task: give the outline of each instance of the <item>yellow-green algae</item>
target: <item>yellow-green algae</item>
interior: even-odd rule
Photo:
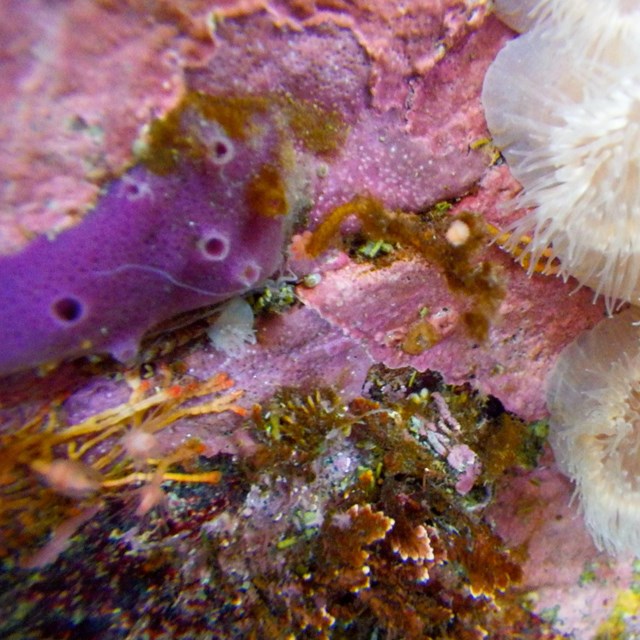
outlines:
[[[449,205],[436,205],[421,214],[392,211],[386,208],[381,201],[369,195],[358,195],[347,202],[334,208],[314,231],[306,247],[310,256],[316,256],[323,252],[339,234],[340,226],[348,216],[356,216],[361,223],[362,231],[368,239],[392,245],[400,245],[416,253],[428,262],[438,267],[443,274],[451,291],[469,300],[469,305],[462,315],[462,320],[470,336],[477,340],[483,340],[487,337],[490,326],[506,293],[504,278],[500,266],[488,260],[476,260],[481,249],[487,246],[489,238],[488,231],[482,217],[466,210],[453,218],[448,214]],[[453,220],[461,220],[469,228],[469,238],[458,247],[446,240],[446,231]]]
[[[346,138],[347,128],[339,114],[322,108],[314,102],[296,99],[289,95],[274,94],[266,95],[212,95],[196,91],[188,91],[177,106],[162,118],[154,120],[149,126],[146,143],[140,151],[140,160],[152,171],[163,175],[174,170],[181,159],[199,160],[206,156],[206,149],[202,141],[193,136],[184,126],[183,118],[188,111],[196,113],[206,121],[218,124],[230,139],[244,142],[259,134],[259,124],[256,116],[272,116],[284,135],[288,135],[306,151],[320,155],[333,155],[343,144]]]

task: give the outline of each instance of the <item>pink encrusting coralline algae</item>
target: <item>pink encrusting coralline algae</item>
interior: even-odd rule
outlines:
[[[476,234],[465,216],[501,231],[520,214],[509,205],[520,188],[490,142],[479,97],[484,76],[497,51],[515,34],[494,16],[487,0],[337,2],[245,0],[119,0],[91,3],[11,0],[0,7],[0,39],[8,43],[0,74],[0,373],[7,376],[0,394],[0,436],[38,409],[52,430],[127,404],[132,381],[147,377],[156,384],[187,376],[186,389],[225,370],[235,382],[240,410],[218,414],[187,412],[155,435],[161,451],[178,451],[186,439],[197,438],[208,458],[184,463],[220,466],[221,485],[157,500],[172,540],[161,537],[154,551],[170,549],[183,560],[181,594],[197,584],[224,612],[238,612],[259,591],[254,610],[264,612],[266,638],[277,627],[329,638],[348,599],[394,618],[375,581],[388,568],[400,594],[408,584],[428,600],[428,612],[406,614],[405,620],[430,619],[438,630],[467,621],[478,632],[477,609],[494,621],[520,570],[480,515],[490,501],[492,517],[504,540],[532,548],[520,589],[536,588],[544,607],[554,607],[559,592],[548,585],[573,583],[557,624],[567,633],[607,614],[579,609],[582,621],[571,617],[584,555],[603,563],[585,535],[565,535],[582,524],[566,508],[572,489],[552,468],[504,475],[504,467],[519,459],[509,448],[524,437],[518,419],[545,420],[544,379],[562,347],[602,318],[605,306],[573,283],[526,272],[484,232]],[[502,294],[490,311],[485,340],[472,336],[464,322],[471,296],[452,287],[452,258],[464,255],[469,273],[487,266]],[[329,605],[308,585],[323,572],[310,550],[302,561],[296,549],[350,533],[358,542],[355,565],[349,555],[334,581],[352,589]],[[381,214],[376,236],[356,214],[340,220],[320,256],[309,253],[310,243],[336,211],[365,202]],[[437,229],[438,262],[397,239],[391,227],[407,218]],[[467,566],[470,578],[451,600],[461,607],[459,620],[433,622],[447,607],[432,594],[463,577],[445,572]],[[563,575],[557,567],[557,551],[544,544],[547,534],[576,547]],[[147,551],[147,541],[137,528],[119,535],[116,550]],[[510,482],[539,507],[523,527],[519,499]],[[488,441],[509,443],[492,458],[475,439],[481,424]],[[97,531],[116,509],[107,499],[91,518]],[[588,592],[604,604],[611,591],[604,578]],[[529,610],[526,619],[541,622],[531,637],[558,638]],[[629,571],[607,564],[600,574],[629,577]],[[143,482],[165,498],[161,475]],[[421,637],[418,626],[394,628],[403,637]],[[82,459],[82,439],[64,454]],[[504,581],[491,583],[481,569],[489,567]],[[156,522],[153,508],[136,527]],[[280,554],[300,560],[291,571]],[[95,446],[107,457],[108,437]],[[509,619],[510,634],[525,624]],[[241,295],[246,301],[213,308]],[[281,600],[260,600],[276,591]]]

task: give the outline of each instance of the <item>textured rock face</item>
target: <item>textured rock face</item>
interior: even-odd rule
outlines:
[[[346,26],[337,14],[327,13],[305,24],[293,20],[284,27],[270,16],[259,12],[221,22],[209,35],[215,48],[208,59],[184,72],[189,91],[179,105],[149,127],[142,163],[106,185],[93,210],[71,230],[32,242],[23,252],[0,259],[0,277],[9,284],[2,293],[5,350],[0,365],[3,374],[84,354],[109,352],[120,360],[131,360],[144,333],[175,314],[243,293],[273,273],[279,264],[287,215],[304,207],[314,221],[363,192],[376,197],[385,207],[416,211],[469,190],[488,164],[488,154],[469,145],[484,134],[477,96],[483,63],[476,63],[477,55],[486,46],[488,34],[464,40],[465,33],[474,28],[475,10],[469,7],[457,17],[435,6],[419,10],[404,27],[407,43],[394,38],[387,25],[377,36],[407,50],[391,54],[371,35],[393,16],[382,13],[362,31],[354,26],[361,17],[357,9]],[[426,36],[440,30],[442,54],[461,41],[463,48],[450,54],[469,72],[466,77],[450,62],[432,70]],[[400,80],[404,95],[390,89]],[[407,86],[409,75],[423,73]],[[449,93],[435,91],[445,85]]]
[[[26,245],[35,234],[61,230],[76,224],[91,206],[99,191],[100,182],[123,169],[130,159],[131,145],[141,127],[156,115],[164,113],[175,105],[184,89],[183,65],[212,49],[211,43],[197,34],[196,24],[204,11],[204,3],[188,2],[190,14],[180,24],[180,11],[163,13],[161,3],[92,3],[7,0],[0,8],[0,39],[6,46],[2,62],[0,118],[0,173],[4,179],[0,191],[0,254],[11,253]],[[182,37],[188,31],[193,38]]]
[[[358,220],[348,219],[336,235],[335,246],[313,261],[298,251],[305,235],[340,207],[358,197],[371,197],[386,211],[421,220],[440,210],[444,221],[467,210],[503,229],[520,214],[509,205],[521,187],[491,153],[479,95],[484,75],[500,46],[515,35],[488,12],[484,0],[381,2],[226,0],[216,1],[129,0],[48,2],[4,2],[0,31],[12,45],[5,74],[0,75],[0,124],[19,122],[0,129],[0,253],[14,255],[0,260],[0,339],[3,343],[0,370],[11,371],[40,363],[107,351],[124,360],[136,352],[142,333],[179,312],[226,299],[278,271],[290,231],[294,233],[284,265],[294,305],[256,320],[256,341],[236,356],[215,350],[206,337],[206,325],[193,333],[156,334],[141,367],[68,363],[40,380],[28,373],[2,380],[0,434],[12,433],[47,402],[59,407],[61,419],[72,425],[128,401],[131,384],[161,384],[173,379],[205,380],[223,370],[234,379],[245,411],[260,402],[266,407],[283,387],[334,387],[342,402],[371,390],[363,384],[372,364],[437,371],[471,397],[475,388],[494,396],[486,406],[500,414],[503,406],[528,420],[545,417],[543,381],[562,347],[604,315],[591,292],[553,278],[528,274],[497,246],[489,246],[473,257],[496,265],[507,291],[484,343],[470,339],[460,320],[469,301],[451,292],[442,269],[399,245],[383,256],[357,244]],[[572,490],[548,457],[532,479],[525,471],[508,475],[492,511],[502,536],[515,544],[530,544],[531,559],[525,566],[523,590],[536,589],[541,598],[538,610],[562,602],[563,630],[580,629],[571,613],[573,598],[585,593],[578,581],[586,556],[600,561],[579,519],[567,506]],[[156,435],[165,451],[173,451],[191,437],[199,438],[207,454],[229,454],[242,465],[266,435],[239,414],[183,416]],[[260,524],[266,547],[243,546],[237,554],[279,558],[262,551],[280,540],[292,522],[285,492],[299,488],[256,483],[250,491],[272,509]],[[460,475],[457,495],[479,485],[475,448],[461,438],[423,425],[431,443],[452,438],[443,460]],[[316,489],[327,477],[325,462],[312,461],[316,484],[300,479],[301,495],[320,514],[332,497]],[[225,469],[214,500],[202,491],[206,522],[233,500],[233,478]],[[593,629],[611,598],[611,584],[603,579],[588,590],[600,594],[599,607],[584,607],[583,629]],[[393,372],[385,383],[392,393],[419,392],[433,375],[405,371],[405,384]],[[224,114],[206,108],[184,115],[190,95],[206,96],[228,106]],[[370,443],[354,456],[335,438],[327,456],[339,461],[359,459]],[[572,563],[559,573],[557,549],[570,541]],[[411,486],[405,481],[388,493],[411,506]],[[408,337],[417,326],[432,342],[407,349]],[[159,143],[157,122],[172,122],[172,134]],[[254,468],[280,477],[264,458]],[[413,435],[393,446],[393,459]],[[119,546],[113,572],[121,571]],[[310,273],[310,288],[298,277]],[[81,566],[94,577],[95,566]],[[104,454],[110,443],[97,443]]]

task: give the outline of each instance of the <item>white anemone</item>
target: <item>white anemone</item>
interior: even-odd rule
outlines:
[[[527,2],[518,22],[533,28],[504,47],[486,74],[482,97],[488,125],[495,141],[524,190],[516,204],[532,211],[510,229],[514,246],[524,234],[533,237],[527,250],[534,264],[546,249],[561,262],[561,276],[571,276],[606,297],[610,309],[615,300],[640,301],[640,97],[640,2],[580,2],[545,0],[536,3]],[[513,2],[499,2],[498,7],[508,11]],[[588,30],[585,15],[593,19]],[[637,19],[631,19],[630,12],[638,12]],[[532,14],[539,18],[530,24]]]
[[[589,332],[585,332],[562,352],[547,382],[547,402],[551,417],[551,443],[560,468],[575,481],[586,523],[599,547],[614,553],[631,551],[640,556],[640,343],[637,326],[631,323],[640,321],[640,309],[631,308],[611,319],[606,319]]]

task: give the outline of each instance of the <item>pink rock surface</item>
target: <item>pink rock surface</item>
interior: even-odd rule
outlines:
[[[342,112],[349,132],[342,152],[330,157],[316,184],[310,219],[314,223],[335,206],[364,191],[379,197],[388,207],[417,211],[442,199],[460,198],[452,212],[471,209],[500,227],[515,215],[506,205],[518,189],[505,166],[492,166],[484,149],[471,150],[471,144],[487,135],[478,94],[485,70],[511,32],[486,13],[486,2],[447,0],[390,2],[268,2],[261,0],[176,3],[154,2],[155,13],[146,12],[144,3],[9,1],[0,6],[0,39],[8,49],[0,64],[0,252],[16,251],[32,233],[51,232],[77,222],[98,191],[100,179],[131,161],[131,147],[145,124],[172,106],[187,84],[190,88],[265,91],[274,84],[279,66],[300,67],[300,84],[284,90],[319,92],[319,101]],[[398,260],[384,267],[356,263],[336,249],[314,262],[291,261],[293,269],[323,274],[317,288],[297,290],[305,306],[259,324],[258,343],[236,360],[225,357],[205,345],[186,360],[189,373],[201,378],[225,369],[245,391],[245,405],[264,399],[281,385],[326,383],[339,386],[347,397],[359,393],[367,368],[374,362],[440,371],[450,383],[466,382],[499,398],[507,408],[527,419],[544,417],[544,378],[561,349],[583,330],[594,325],[603,315],[603,305],[592,303],[592,293],[551,277],[529,276],[495,245],[484,256],[504,267],[508,292],[485,344],[474,343],[456,323],[465,301],[451,294],[438,270],[419,258]],[[567,507],[572,489],[550,464],[529,475],[516,473],[503,485],[492,515],[509,542],[530,544],[523,589],[538,591],[540,610],[560,602],[563,628],[585,638],[606,615],[616,589],[629,583],[629,560],[615,562],[596,553],[579,517]],[[191,434],[201,437],[212,451],[245,452],[252,444],[232,420],[212,424],[203,418],[178,424],[163,435],[167,447]],[[67,404],[72,420],[123,400],[125,384],[92,379]],[[413,357],[399,348],[407,329],[425,307],[444,337],[435,347]],[[24,402],[3,417],[9,426],[43,396],[61,387],[69,366],[19,397]],[[576,580],[587,563],[597,562],[604,578],[585,589]],[[206,17],[212,9],[218,26],[207,42]],[[5,386],[4,404],[17,404],[16,387]],[[559,553],[566,565],[558,569]]]
[[[334,24],[351,32],[371,61],[372,74],[371,93],[374,107],[378,109],[403,108],[413,92],[412,84],[407,79],[426,74],[450,51],[462,43],[470,32],[482,24],[487,12],[487,0],[441,0],[426,2],[416,0],[400,3],[391,3],[384,0],[329,1],[323,0],[303,0],[296,2],[257,0],[220,0],[216,14],[223,17],[237,17],[265,10],[276,25],[298,30],[324,24]]]
[[[584,526],[576,503],[570,504],[573,488],[570,482],[555,468],[552,456],[548,451],[537,470],[530,473],[514,471],[502,480],[496,499],[489,509],[488,518],[496,523],[498,532],[513,547],[526,546],[528,557],[524,565],[525,582],[523,586],[534,609],[539,613],[557,611],[554,615],[558,629],[577,638],[594,638],[599,625],[612,613],[618,591],[632,588],[636,579],[633,557],[613,558],[597,550]]]
[[[187,373],[201,379],[206,379],[221,371],[231,372],[235,383],[233,388],[246,391],[237,404],[249,412],[254,404],[265,402],[281,387],[302,387],[310,390],[324,386],[336,386],[340,388],[345,401],[360,394],[368,370],[373,362],[363,348],[307,308],[298,308],[285,315],[273,317],[258,323],[256,345],[247,345],[244,352],[236,356],[228,356],[209,347],[195,352],[186,359]],[[190,436],[197,436],[206,447],[207,456],[219,453],[238,454],[247,453],[252,439],[239,427],[245,420],[231,413],[218,415],[206,415],[185,421],[179,421],[160,433],[163,446],[166,450],[172,450]],[[97,379],[84,384],[65,404],[66,417],[69,423],[74,424],[97,412],[126,402],[131,390],[123,379],[119,381]]]
[[[360,395],[367,371],[374,362],[362,347],[350,339],[338,328],[325,321],[309,308],[299,308],[285,315],[271,318],[258,324],[257,345],[248,346],[241,356],[228,356],[211,349],[195,353],[186,360],[188,372],[199,378],[206,378],[220,371],[231,371],[236,388],[247,390],[239,404],[249,409],[257,402],[263,402],[281,387],[305,387],[311,390],[319,386],[338,386],[346,399]],[[235,430],[240,421],[228,414],[215,421],[215,429],[210,426],[208,417],[177,426],[172,430],[172,440],[179,442],[190,432],[197,432],[211,452],[238,453]]]
[[[188,2],[172,8],[170,2],[86,2],[79,0],[61,3],[42,0],[8,0],[0,4],[0,39],[3,49],[0,70],[0,254],[12,252],[24,245],[33,234],[52,233],[76,223],[92,203],[105,177],[118,172],[131,160],[131,147],[145,124],[174,105],[184,88],[183,66],[213,48],[202,30],[202,37],[189,43],[185,37],[187,31],[197,32],[198,21],[207,3]]]
[[[325,265],[316,265],[320,271],[327,270],[319,287],[299,292],[305,303],[364,345],[373,358],[391,367],[412,366],[420,370],[433,369],[443,373],[447,381],[453,383],[469,382],[483,392],[497,396],[508,409],[529,420],[545,416],[544,379],[558,354],[579,332],[591,327],[604,316],[603,304],[592,304],[593,293],[585,289],[577,290],[574,282],[563,283],[554,277],[536,275],[531,277],[498,247],[490,247],[484,257],[503,266],[507,279],[507,295],[485,344],[474,343],[456,322],[466,300],[452,295],[439,271],[418,258],[410,261],[397,261],[386,267],[352,263],[343,253],[339,261],[345,265],[336,270],[336,256],[328,257]],[[511,194],[513,187],[504,167],[491,169],[483,178],[478,192],[462,199],[453,212],[467,209],[479,212],[499,226],[508,214],[502,208],[507,202],[503,194]],[[454,317],[443,341],[419,355],[409,355],[400,348],[409,326],[419,318],[424,307],[432,317],[445,314]]]

